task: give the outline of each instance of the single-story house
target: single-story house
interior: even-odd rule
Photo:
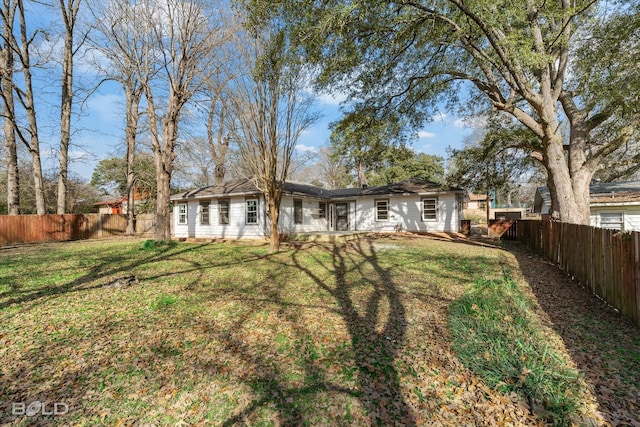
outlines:
[[[382,186],[328,190],[308,184],[285,182],[279,221],[280,232],[286,235],[335,231],[393,232],[399,230],[417,232],[459,232],[465,191],[458,188],[444,188],[437,184],[418,180],[407,180],[399,183]],[[251,179],[239,178],[220,184],[176,194],[171,197],[173,205],[173,235],[177,238],[263,238],[269,235],[269,223],[266,213],[264,196]]]
[[[94,204],[93,206],[97,208],[97,213],[102,214],[113,214],[126,215],[128,212],[128,196],[121,197],[111,196],[106,196],[103,201]],[[149,200],[149,196],[145,194],[141,194],[137,189],[134,193],[134,202],[136,207]]]
[[[628,181],[624,182],[595,183],[590,186],[590,221],[592,226],[625,231],[640,231],[640,181]],[[534,211],[543,215],[549,213],[550,205],[550,195],[547,187],[539,187],[536,191],[534,203]]]
[[[487,194],[469,194],[465,202],[465,209],[473,210],[477,210],[486,209],[487,198]]]
[[[102,201],[94,204],[93,206],[97,209],[97,213],[102,214],[124,214],[123,202],[125,202],[126,198],[119,197],[117,198],[106,198]]]

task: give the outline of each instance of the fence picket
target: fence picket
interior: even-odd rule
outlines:
[[[640,326],[640,232],[620,232],[582,225],[568,224],[544,220],[518,220],[516,237],[531,249],[541,254],[558,265],[562,269],[633,321],[636,325]]]
[[[101,229],[103,222],[107,232],[104,236],[113,236],[123,234],[126,228],[126,218],[121,215],[75,214],[55,215],[20,215],[16,216],[0,215],[0,244],[28,243],[33,242],[45,242],[86,239],[102,237]]]

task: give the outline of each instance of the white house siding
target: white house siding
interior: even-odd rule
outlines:
[[[260,196],[255,197],[258,201],[258,224],[246,224],[246,200],[252,196],[233,196],[222,200],[229,200],[229,224],[219,224],[219,199],[192,199],[187,202],[187,214],[188,220],[186,225],[178,223],[179,207],[182,201],[175,202],[173,212],[174,234],[176,238],[228,238],[232,239],[245,238],[265,238],[268,229],[268,225],[265,220],[264,199]],[[209,224],[200,224],[201,202],[209,201]]]
[[[379,232],[392,232],[398,230],[417,232],[457,232],[459,228],[459,219],[456,193],[443,193],[437,195],[385,196],[366,198],[361,198],[357,201],[356,220],[356,230]],[[437,198],[437,220],[422,221],[422,202],[423,198]],[[385,221],[376,221],[375,200],[388,200],[389,218]]]
[[[329,203],[325,200],[306,197],[300,197],[284,196],[281,202],[280,215],[278,225],[281,232],[286,234],[310,232],[328,231],[328,215]],[[303,212],[302,224],[294,224],[294,199],[302,200],[302,214]],[[325,218],[320,218],[318,214],[319,202],[325,203]]]
[[[623,213],[624,229],[626,231],[640,231],[640,206],[636,205],[620,205],[618,206],[591,206],[590,213],[590,222],[593,227],[601,227],[601,213]]]

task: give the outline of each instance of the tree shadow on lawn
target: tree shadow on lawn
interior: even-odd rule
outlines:
[[[611,425],[640,425],[640,330],[615,310],[544,258],[533,254],[524,246],[514,243],[507,247],[517,260],[523,275],[541,307],[547,315],[550,325],[562,339],[566,348],[577,367],[584,376],[598,402],[600,412]]]
[[[416,420],[401,391],[399,375],[394,364],[396,356],[404,341],[407,323],[404,306],[401,301],[400,294],[388,270],[381,266],[377,255],[370,241],[359,241],[348,244],[349,249],[336,245],[317,245],[321,250],[321,256],[313,256],[307,251],[294,250],[290,257],[293,266],[333,299],[336,305],[330,310],[342,319],[347,328],[351,346],[349,356],[354,359],[357,384],[355,388],[344,387],[328,382],[312,358],[306,357],[303,368],[306,380],[303,387],[290,387],[281,372],[253,349],[235,341],[229,336],[224,337],[244,359],[251,361],[252,369],[256,374],[252,380],[259,397],[239,413],[225,421],[223,425],[230,426],[243,421],[253,413],[268,405],[278,412],[278,421],[284,425],[302,425],[310,415],[299,408],[298,400],[316,396],[324,392],[336,393],[357,399],[365,410],[371,425],[416,425]],[[289,323],[296,326],[298,336],[308,336],[309,332],[300,324],[300,319],[290,318]],[[287,303],[275,294],[270,292],[268,301],[282,306]],[[369,293],[365,301],[356,301],[354,295],[364,289]],[[357,275],[361,283],[354,283],[347,277],[351,272]],[[381,312],[384,306],[389,308],[385,317]],[[337,423],[350,424],[344,420],[334,419]],[[310,258],[313,266],[307,265]],[[268,261],[278,263],[274,258]]]
[[[71,293],[104,287],[108,283],[100,283],[89,286],[87,285],[98,280],[125,274],[130,274],[134,270],[147,264],[156,263],[165,261],[178,260],[191,265],[189,269],[183,269],[151,276],[145,277],[143,281],[151,281],[155,279],[189,273],[198,272],[199,276],[193,279],[189,286],[195,285],[202,276],[204,270],[216,267],[240,264],[268,257],[270,255],[258,256],[238,260],[231,263],[227,262],[218,263],[214,261],[205,265],[192,261],[187,257],[183,258],[179,257],[193,251],[197,251],[207,247],[215,245],[215,243],[205,243],[194,246],[190,245],[183,247],[170,245],[151,250],[149,254],[139,259],[132,259],[128,253],[122,253],[100,257],[98,263],[92,266],[88,272],[73,280],[59,285],[48,286],[35,289],[25,289],[21,286],[11,286],[10,290],[0,294],[0,298],[7,298],[3,301],[0,300],[0,310],[17,305],[25,305],[24,309],[31,309],[50,300],[49,298]]]
[[[348,409],[335,406],[345,402],[334,396],[341,396],[359,401],[373,425],[400,423],[415,426],[415,419],[401,392],[399,375],[394,364],[398,350],[403,345],[406,328],[406,314],[397,289],[388,270],[381,266],[371,242],[355,242],[346,250],[338,246],[322,246],[321,257],[313,258],[309,251],[293,250],[289,258],[264,256],[237,260],[238,264],[265,258],[275,271],[279,267],[299,277],[301,273],[334,300],[320,310],[340,316],[346,327],[352,345],[336,350],[335,359],[355,364],[354,385],[331,382],[318,358],[319,348],[295,310],[285,310],[289,303],[280,293],[282,287],[272,286],[265,290],[270,304],[282,308],[277,316],[293,328],[293,336],[298,337],[290,350],[296,354],[302,379],[292,382],[286,366],[280,366],[272,360],[273,345],[262,351],[244,340],[242,333],[253,326],[247,322],[265,307],[260,301],[247,300],[246,311],[227,328],[221,329],[213,320],[206,334],[209,339],[221,343],[221,355],[202,354],[190,361],[174,356],[181,364],[193,363],[193,372],[223,372],[225,359],[239,360],[245,370],[234,371],[234,377],[253,390],[254,399],[237,414],[227,418],[222,425],[233,425],[245,422],[251,415],[264,409],[274,412],[281,425],[300,425],[316,416],[321,420],[330,419],[337,424],[351,424]],[[115,375],[131,375],[143,377],[142,370],[152,375],[147,381],[158,389],[170,373],[150,371],[157,358],[149,355],[160,352],[169,361],[175,349],[159,340],[154,331],[140,325],[105,319],[103,323],[92,326],[90,335],[79,334],[75,328],[25,348],[0,386],[0,393],[14,402],[27,402],[31,399],[67,403],[76,418],[97,420],[95,403],[85,401],[101,383],[95,377],[109,377],[111,369]],[[45,303],[52,297],[97,288],[104,285],[86,286],[95,280],[129,271],[145,264],[166,261],[180,257],[194,247],[190,246],[183,249],[155,252],[136,260],[129,260],[126,254],[107,257],[81,277],[62,285],[13,296],[0,307],[29,304],[29,308]],[[198,272],[191,285],[200,280],[207,269],[235,264],[213,262],[194,262],[168,275]],[[134,335],[151,334],[154,344],[139,338],[147,347],[131,353],[122,334],[128,328]],[[190,313],[176,312],[177,332],[182,328],[202,326]],[[334,414],[312,414],[317,400],[327,400]],[[355,302],[353,292],[358,293],[360,288],[366,288],[365,299]],[[11,413],[8,401],[0,405],[3,417]],[[346,277],[352,272],[362,281],[355,284]],[[74,368],[55,369],[68,359]],[[266,282],[258,281],[252,287],[261,291]],[[82,351],[92,354],[85,365]],[[133,390],[121,390],[122,397]],[[381,314],[385,306],[389,308],[386,315]],[[273,281],[273,274],[264,279]],[[116,333],[116,342],[110,337]]]

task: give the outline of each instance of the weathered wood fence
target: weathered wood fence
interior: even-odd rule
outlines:
[[[75,214],[51,215],[22,215],[14,216],[0,215],[0,244],[60,241],[90,239],[121,235],[126,231],[126,217],[122,215],[100,214]],[[151,235],[155,226],[154,215],[138,215],[136,219],[136,234],[146,236]]]
[[[517,227],[518,229],[518,221],[514,220],[506,219],[508,220],[489,220],[488,229],[488,235],[491,237],[499,237],[504,240],[517,240],[518,238]]]
[[[572,224],[543,220],[517,220],[517,238],[533,250],[554,262],[564,271],[633,321],[636,325],[640,326],[640,232],[622,232],[583,225]]]

